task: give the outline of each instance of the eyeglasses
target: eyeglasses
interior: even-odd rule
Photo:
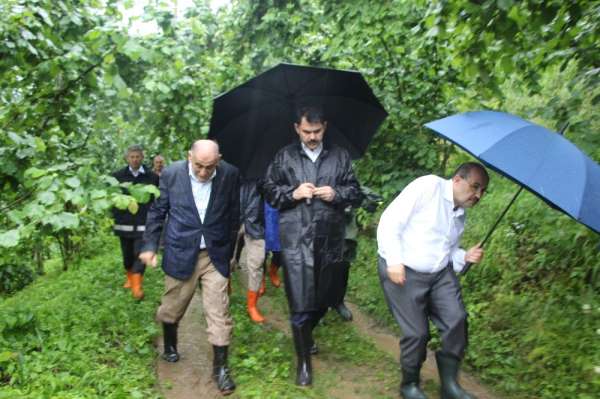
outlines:
[[[479,183],[478,182],[472,183],[467,180],[468,179],[462,179],[465,180],[471,189],[477,193],[480,193],[481,195],[485,194],[487,187],[483,186]]]

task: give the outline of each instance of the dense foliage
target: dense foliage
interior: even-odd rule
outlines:
[[[361,182],[381,193],[388,201],[414,177],[431,172],[445,174],[468,157],[423,128],[425,122],[457,112],[487,108],[508,111],[557,130],[569,122],[566,136],[600,162],[599,67],[600,4],[589,1],[531,0],[461,0],[445,1],[239,0],[215,13],[201,0],[181,18],[174,18],[168,2],[154,1],[146,9],[147,18],[157,21],[160,31],[146,36],[130,36],[113,1],[7,0],[0,3],[0,191],[0,294],[14,293],[44,271],[44,260],[60,253],[65,269],[89,254],[89,237],[110,227],[109,207],[137,209],[137,202],[148,199],[148,190],[134,190],[126,196],[108,173],[123,165],[122,154],[126,146],[137,141],[147,147],[149,155],[160,152],[171,160],[180,159],[191,141],[208,133],[211,98],[281,61],[361,70],[390,115],[357,168]],[[472,320],[472,340],[467,363],[492,385],[514,397],[596,397],[600,389],[600,301],[599,236],[551,208],[531,194],[525,194],[510,212],[487,248],[487,259],[462,280]],[[369,283],[354,296],[375,313],[385,313],[374,273],[373,233],[377,218],[359,215],[364,228],[361,257],[354,284]],[[494,174],[489,195],[470,216],[465,243],[474,243],[480,238],[517,187]],[[25,310],[15,323],[36,332],[37,321]],[[14,380],[0,376],[0,385]]]

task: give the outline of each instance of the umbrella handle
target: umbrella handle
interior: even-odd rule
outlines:
[[[481,244],[482,248],[490,238],[492,234],[504,216],[515,201],[524,188],[521,185],[520,187],[513,197],[509,203],[500,215],[490,230],[489,230]],[[466,262],[464,267],[461,272],[461,274],[466,274],[472,265],[472,262]]]

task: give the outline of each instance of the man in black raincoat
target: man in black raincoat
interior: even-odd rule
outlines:
[[[344,210],[347,205],[357,205],[362,198],[359,186],[352,169],[350,156],[344,148],[322,142],[327,128],[327,123],[321,108],[309,106],[298,109],[294,126],[300,140],[281,149],[276,155],[269,167],[265,178],[264,191],[265,199],[280,212],[279,224],[285,288],[291,315],[290,319],[298,362],[296,384],[304,386],[312,384],[311,354],[317,351],[312,338],[312,331],[329,306],[337,305],[341,299],[334,297],[332,288],[336,279],[342,278],[345,228]]]

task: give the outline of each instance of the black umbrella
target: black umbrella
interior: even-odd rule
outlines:
[[[363,77],[359,72],[285,64],[279,64],[235,88],[215,98],[209,133],[209,137],[218,141],[225,160],[237,166],[245,177],[252,178],[262,177],[276,152],[284,146],[298,139],[293,126],[296,107],[304,105],[317,105],[323,107],[328,124],[325,140],[335,143],[347,149],[354,159],[363,155],[372,137],[381,123],[387,117],[387,113],[377,99]]]

